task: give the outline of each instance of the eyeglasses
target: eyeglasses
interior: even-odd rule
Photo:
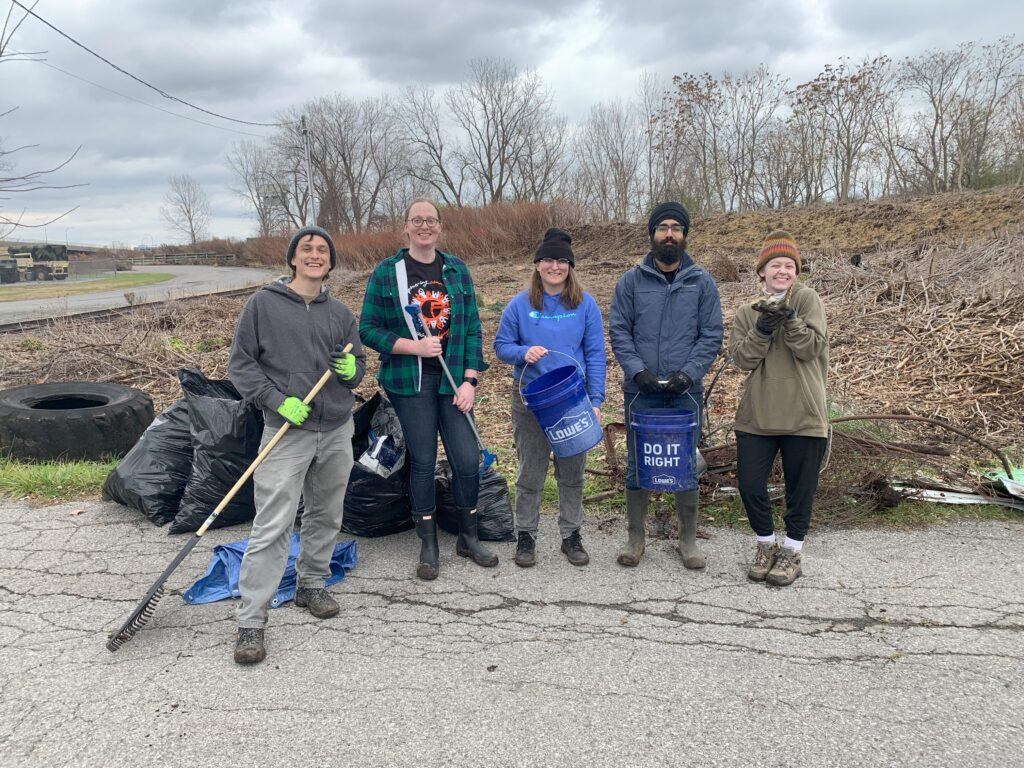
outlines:
[[[551,267],[553,264],[557,264],[560,266],[566,266],[570,264],[569,259],[565,258],[551,259],[553,258],[541,258],[539,261],[542,265]]]
[[[670,232],[673,234],[681,234],[683,231],[683,227],[678,224],[670,225],[664,224],[660,224],[655,227],[655,231],[660,234],[666,234]]]
[[[432,217],[422,218],[424,217],[416,217],[407,220],[415,227],[421,227],[425,225],[432,228],[436,226],[440,223],[439,219]]]

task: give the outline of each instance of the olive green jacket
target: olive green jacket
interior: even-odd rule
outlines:
[[[828,414],[826,402],[826,389],[829,349],[824,310],[820,299],[814,290],[798,282],[791,293],[789,305],[796,313],[770,336],[764,336],[756,328],[758,313],[749,302],[738,309],[734,318],[728,346],[733,362],[742,370],[750,371],[735,418],[735,431],[764,435],[788,435],[828,437]]]

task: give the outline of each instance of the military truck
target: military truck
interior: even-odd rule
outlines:
[[[14,258],[0,258],[0,282],[5,284],[18,282],[19,278],[18,263]]]
[[[47,244],[22,248],[8,247],[8,254],[16,261],[18,278],[23,281],[65,280],[69,273],[69,263],[66,245]]]

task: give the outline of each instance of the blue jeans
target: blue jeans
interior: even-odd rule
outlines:
[[[419,394],[408,396],[387,392],[394,407],[403,431],[409,464],[409,489],[413,515],[431,515],[435,509],[435,470],[437,458],[437,438],[439,431],[452,473],[453,492],[458,508],[476,508],[479,489],[479,471],[480,455],[476,440],[465,415],[452,404],[452,396],[439,393],[441,375],[423,374]]]
[[[694,411],[697,418],[698,430],[698,440],[694,441],[695,448],[698,441],[701,424],[703,391],[692,389],[682,394],[664,393],[651,394],[623,392],[627,441],[627,466],[625,486],[627,490],[641,490],[637,480],[636,465],[635,435],[631,425],[631,409],[636,408],[668,408]]]

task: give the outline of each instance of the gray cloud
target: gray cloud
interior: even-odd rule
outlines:
[[[1007,30],[1024,29],[1022,4],[999,0],[984,4],[962,0],[942,4],[864,0],[811,5],[805,0],[745,1],[716,5],[690,0],[642,0],[629,4],[575,0],[522,0],[496,3],[467,0],[358,2],[239,0],[182,3],[178,0],[46,0],[36,8],[43,17],[119,65],[175,95],[216,112],[251,121],[272,121],[284,110],[335,91],[358,98],[414,82],[443,86],[463,78],[472,57],[508,58],[522,68],[547,67],[551,83],[565,83],[555,97],[576,118],[599,100],[631,97],[641,68],[667,79],[682,72],[738,73],[764,62],[777,71],[798,64],[807,78],[843,54],[855,59],[882,52],[898,57],[971,39],[992,42]],[[0,119],[0,139],[6,147],[38,143],[13,159],[25,171],[57,164],[81,143],[83,151],[53,181],[90,185],[79,189],[43,191],[2,205],[40,214],[82,207],[60,224],[77,240],[144,242],[171,238],[157,214],[170,174],[187,172],[198,178],[213,201],[219,234],[244,235],[251,231],[224,160],[231,143],[248,137],[231,130],[269,136],[271,129],[233,125],[174,104],[106,66],[32,19],[19,29],[13,48],[46,52],[47,63],[111,90],[100,89],[38,63],[0,62],[0,112],[17,105],[17,112]],[[126,100],[127,96],[218,127],[209,127]],[[590,47],[568,60],[566,50],[587,41]]]

